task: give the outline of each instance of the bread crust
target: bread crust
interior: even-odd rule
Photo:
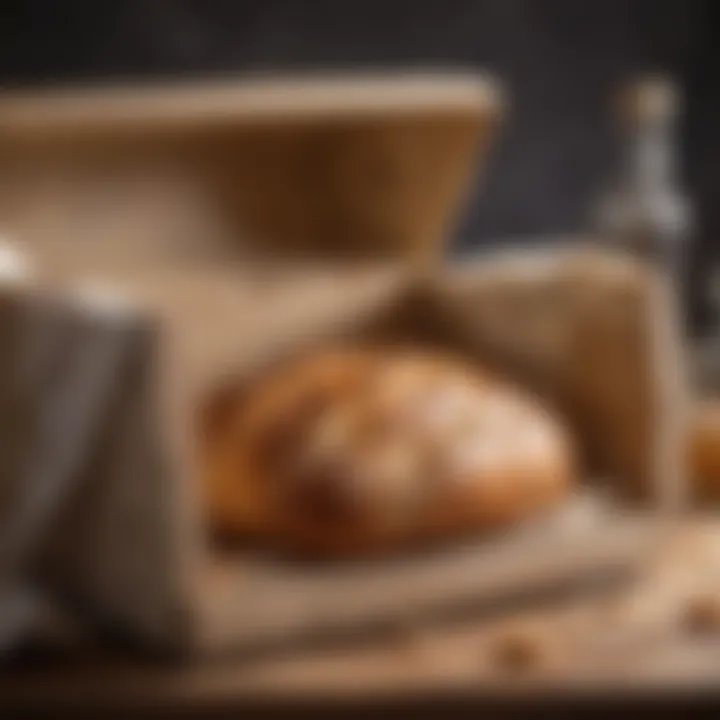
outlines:
[[[562,501],[573,479],[574,465],[571,443],[563,424],[534,398],[463,361],[422,352],[386,348],[329,350],[283,363],[264,374],[242,396],[225,392],[222,413],[204,417],[202,438],[203,478],[211,524],[223,537],[252,537],[264,544],[308,556],[335,558],[386,553],[433,541],[506,526]]]
[[[720,400],[705,400],[696,404],[691,417],[687,444],[689,476],[696,495],[702,499],[720,499]]]

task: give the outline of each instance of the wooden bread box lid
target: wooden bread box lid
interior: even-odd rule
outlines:
[[[398,75],[331,75],[289,79],[267,78],[122,88],[93,88],[14,92],[0,96],[0,224],[65,266],[68,248],[86,257],[81,262],[116,266],[117,255],[173,261],[189,256],[194,260],[321,258],[436,258],[441,255],[463,199],[485,158],[504,103],[495,82],[479,75],[406,73]],[[104,262],[100,256],[112,256],[113,262]]]

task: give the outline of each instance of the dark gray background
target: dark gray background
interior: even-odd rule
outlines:
[[[607,98],[618,82],[636,71],[661,69],[675,73],[687,92],[687,113],[683,124],[682,167],[685,179],[699,205],[700,231],[694,245],[695,268],[707,269],[714,254],[714,230],[720,223],[720,176],[716,135],[720,93],[713,64],[719,9],[712,0],[436,0],[305,0],[152,0],[40,2],[36,0],[3,0],[0,4],[0,82],[9,85],[39,84],[59,81],[340,67],[483,67],[504,81],[512,101],[512,110],[493,155],[485,186],[476,196],[458,232],[456,248],[523,236],[577,231],[585,227],[589,204],[613,165],[617,151],[607,116]],[[702,309],[694,296],[695,311]]]

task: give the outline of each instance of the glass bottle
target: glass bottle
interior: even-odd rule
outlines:
[[[599,204],[597,230],[604,241],[656,264],[673,284],[676,291],[683,299],[687,248],[692,226],[692,209],[679,181],[677,163],[677,122],[681,108],[677,87],[669,78],[652,76],[633,81],[622,89],[616,107],[617,128],[620,136],[620,156],[619,171]]]
[[[680,109],[678,87],[667,77],[653,76],[639,78],[622,87],[615,110],[620,140],[620,160],[617,173],[598,206],[596,229],[601,242],[653,265],[660,272],[652,273],[644,309],[647,340],[652,348],[647,357],[652,366],[645,369],[646,378],[652,377],[652,395],[645,398],[648,421],[654,428],[652,446],[647,448],[651,455],[651,492],[661,509],[674,510],[682,506],[686,491],[684,448],[686,421],[684,347],[678,347],[678,338],[684,344],[685,337],[683,303],[685,292],[686,255],[692,227],[692,209],[678,178],[676,132]]]

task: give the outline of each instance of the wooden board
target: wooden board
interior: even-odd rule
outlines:
[[[606,701],[620,701],[639,694],[659,700],[716,691],[720,676],[720,634],[691,632],[683,622],[689,601],[703,593],[720,594],[720,519],[687,519],[675,527],[636,583],[611,595],[597,595],[480,620],[467,619],[453,624],[428,625],[413,632],[387,635],[365,643],[353,643],[246,660],[167,667],[98,649],[8,669],[0,677],[0,709],[44,709],[55,713],[62,709],[107,710],[115,708],[205,713],[214,709],[293,708],[309,702],[323,708],[345,708],[390,700],[397,709],[441,699],[446,709],[460,702],[480,709],[496,707],[500,703],[511,706],[553,699],[565,705],[570,700],[601,697]],[[499,661],[498,643],[520,629],[540,631],[535,637],[547,639],[536,665],[514,670]]]
[[[546,594],[570,594],[589,582],[610,584],[626,580],[639,570],[662,540],[663,525],[649,515],[618,515],[615,507],[603,507],[587,492],[570,501],[559,513],[496,537],[487,537],[412,557],[338,567],[304,567],[241,554],[217,559],[206,565],[202,588],[201,620],[197,643],[199,651],[217,653],[291,644],[296,641],[362,633],[369,630],[462,613],[483,614],[514,603],[529,603]]]

